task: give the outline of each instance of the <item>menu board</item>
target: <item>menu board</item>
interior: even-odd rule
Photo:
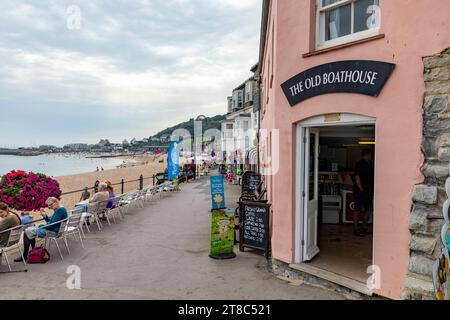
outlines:
[[[253,173],[248,173],[248,172],[243,175],[242,189],[243,193],[244,191],[248,191],[255,192],[260,184],[261,182],[261,177],[259,174]]]
[[[270,204],[259,202],[254,202],[246,201],[241,203],[240,232],[240,250],[244,252],[244,247],[262,250],[267,254],[268,244],[268,230],[269,212]]]

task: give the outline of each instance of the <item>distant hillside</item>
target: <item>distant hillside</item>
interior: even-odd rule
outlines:
[[[194,120],[192,117],[190,120],[165,129],[157,133],[156,135],[152,136],[152,139],[159,139],[165,135],[171,135],[174,130],[181,129],[185,129],[190,132],[192,137],[194,136]],[[221,129],[220,121],[225,120],[225,115],[218,115],[213,117],[207,117],[203,122],[203,132],[209,129],[215,128],[219,130]]]

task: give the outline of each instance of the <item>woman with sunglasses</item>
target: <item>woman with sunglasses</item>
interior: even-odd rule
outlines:
[[[51,197],[46,200],[46,204],[49,209],[54,211],[53,215],[50,217],[46,214],[44,209],[41,209],[40,213],[43,218],[47,223],[39,226],[39,227],[33,231],[31,227],[24,234],[23,240],[24,246],[24,258],[26,261],[30,247],[35,248],[36,241],[35,238],[37,237],[41,238],[45,238],[47,232],[52,232],[56,234],[59,232],[60,226],[57,222],[65,219],[68,217],[67,209],[63,207],[58,199],[53,197]],[[21,256],[13,261],[20,262],[22,261]]]

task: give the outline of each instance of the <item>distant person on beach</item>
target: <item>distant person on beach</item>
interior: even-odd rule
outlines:
[[[89,199],[91,195],[89,191],[88,192],[88,187],[85,187],[83,192],[80,198],[80,201],[84,201]]]
[[[98,168],[97,166],[96,171],[99,172],[99,167]]]
[[[114,190],[111,182],[109,181],[105,181],[105,182],[107,185],[107,190],[109,194],[109,198],[107,206],[108,209],[112,209],[114,205],[114,201],[115,197]]]
[[[104,171],[104,169],[105,168],[101,167],[101,171]]]
[[[21,220],[19,216],[10,210],[8,206],[4,203],[0,203],[0,218],[2,218],[0,224],[0,232],[19,226],[21,224]],[[4,233],[0,233],[0,247],[2,247],[6,246],[9,238],[10,232],[2,232]]]

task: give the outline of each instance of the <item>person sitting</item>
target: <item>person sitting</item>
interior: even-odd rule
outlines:
[[[80,201],[84,201],[89,199],[91,195],[89,191],[88,192],[88,187],[85,187],[83,192],[80,198]]]
[[[98,184],[98,192],[94,194],[94,196],[89,199],[89,204],[94,204],[98,203],[100,208],[99,207],[99,212],[105,211],[103,210],[107,208],[107,206],[109,201],[110,195],[108,191],[108,185],[103,182]],[[106,217],[102,216],[101,215],[102,220],[106,220]]]
[[[29,227],[30,227],[30,222],[34,221],[33,220],[33,217],[27,212],[22,212],[21,215],[21,222],[24,228],[25,229]]]
[[[109,194],[109,199],[107,205],[107,209],[112,209],[114,206],[114,200],[116,196],[115,196],[113,187],[111,182],[109,181],[105,181],[105,182],[107,185],[107,190]]]
[[[37,227],[30,227],[24,232],[23,241],[24,248],[23,252],[23,256],[25,260],[27,259],[30,247],[35,248],[36,242],[36,237],[41,238],[45,238],[48,232],[55,234],[59,233],[61,224],[57,222],[67,219],[68,216],[67,209],[62,206],[59,199],[53,197],[49,197],[45,203],[49,209],[54,211],[53,215],[50,217],[45,213],[45,209],[41,209],[40,213],[42,217],[47,223]],[[13,260],[16,262],[22,262],[22,256]]]
[[[8,243],[10,232],[2,232],[18,226],[21,224],[21,220],[19,216],[15,213],[10,210],[8,206],[4,203],[0,203],[0,218],[2,218],[0,222],[0,247],[5,247]]]

